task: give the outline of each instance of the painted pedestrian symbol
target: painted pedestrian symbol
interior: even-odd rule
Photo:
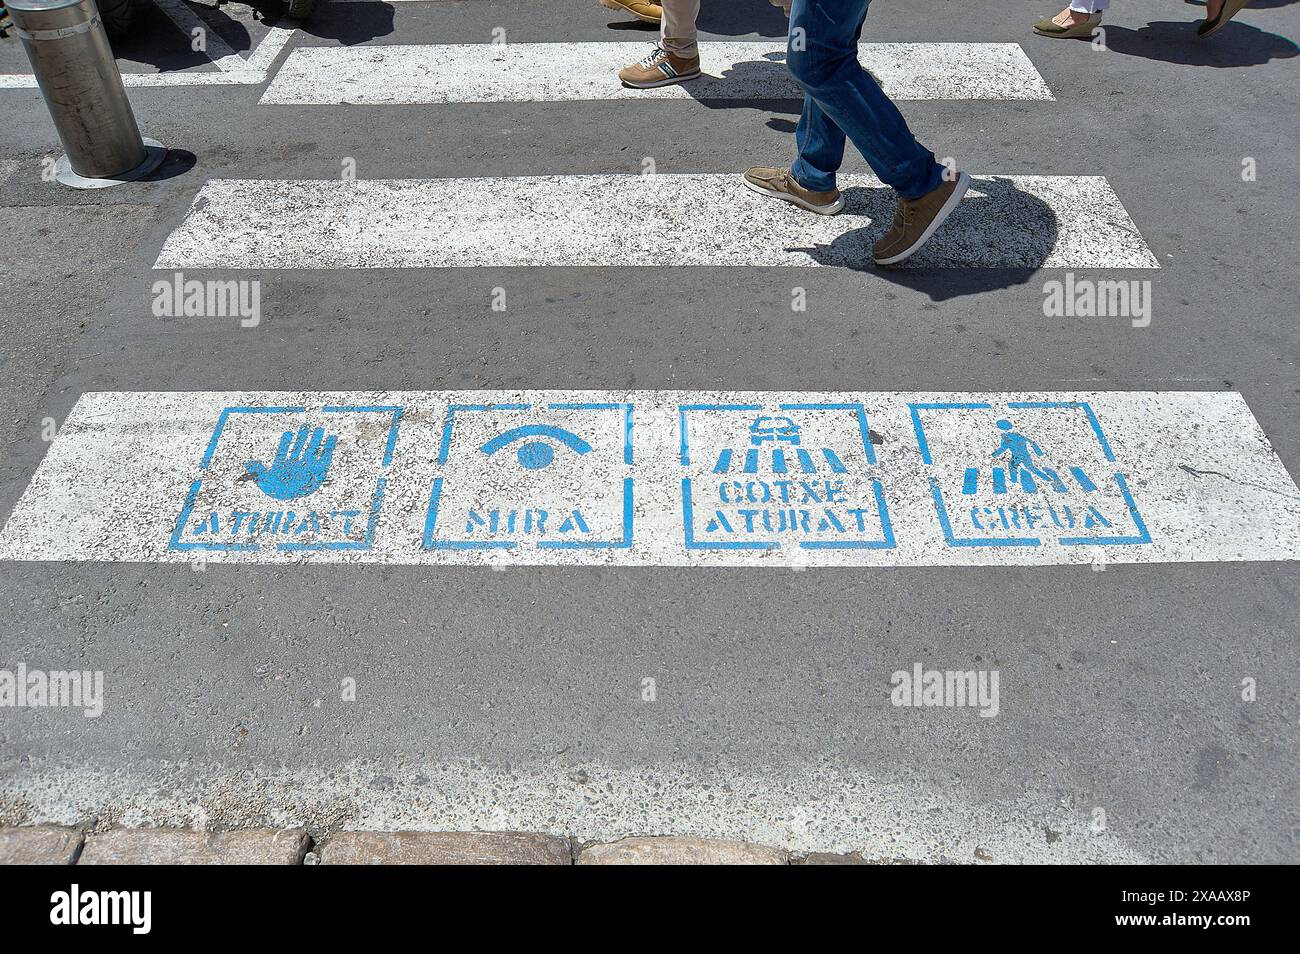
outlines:
[[[693,550],[888,548],[895,545],[864,408],[859,404],[783,404],[769,410],[760,405],[682,405],[680,409],[684,546]]]
[[[511,549],[530,546],[542,549],[626,548],[631,546],[633,518],[632,405],[617,403],[557,403],[538,405],[523,404],[453,405],[448,408],[438,455],[439,474],[432,485],[424,535],[425,549]]]
[[[222,410],[199,465],[199,476],[191,483],[168,545],[173,551],[254,552],[268,546],[282,551],[333,550],[365,550],[371,547],[382,504],[402,411],[396,406],[326,406],[321,408],[236,406]]]
[[[1035,458],[1045,456],[1042,447],[1032,439],[1016,432],[1010,421],[1000,418],[995,425],[1001,432],[1001,442],[993,452],[992,458],[1004,460],[1005,466],[993,466],[991,473],[992,491],[997,494],[1007,494],[1008,481],[1012,486],[1018,485],[1025,493],[1036,493],[1040,482],[1061,494],[1069,493],[1069,489],[1059,473],[1049,466],[1034,464]],[[1073,466],[1068,472],[1082,492],[1096,492],[1096,486],[1081,467]],[[968,467],[964,477],[962,493],[968,495],[976,493],[979,485],[979,467]]]
[[[319,489],[328,475],[337,438],[334,434],[325,439],[323,427],[316,427],[308,439],[309,426],[304,425],[297,431],[296,439],[293,431],[285,431],[273,461],[269,466],[256,460],[245,463],[248,473],[262,492],[275,500],[290,500],[309,495]]]
[[[1051,537],[1062,545],[1137,545],[1151,542],[1128,483],[1094,412],[1088,402],[1009,402],[1001,412],[988,403],[910,404],[914,428],[940,525],[949,546],[1040,546]]]

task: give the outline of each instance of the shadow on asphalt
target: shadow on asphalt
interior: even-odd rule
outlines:
[[[1294,3],[1300,2],[1300,0],[1254,0],[1246,5],[1246,9],[1256,10],[1265,9],[1274,9],[1290,5]],[[1206,6],[1205,0],[1183,0],[1189,5],[1202,7]]]
[[[1025,284],[1044,266],[1059,237],[1059,224],[1054,210],[1039,198],[1021,190],[1005,179],[979,178],[972,183],[972,193],[963,202],[907,268],[883,268],[870,261],[869,248],[890,228],[898,199],[891,188],[845,188],[845,213],[870,216],[872,225],[844,233],[829,244],[798,248],[822,265],[872,273],[885,280],[923,293],[936,302]],[[992,248],[1000,259],[1019,258],[1019,264],[1006,267],[980,267],[981,258]]]
[[[608,29],[621,32],[625,31],[650,34],[656,36],[659,34],[659,25],[636,20],[616,20],[607,24]]]
[[[1274,60],[1295,57],[1300,50],[1291,40],[1234,20],[1207,41],[1196,38],[1196,21],[1156,21],[1136,30],[1115,26],[1106,26],[1105,45],[1112,51],[1176,64],[1222,68],[1262,65]]]
[[[703,3],[697,21],[698,28],[702,31],[719,35],[738,36],[754,33],[766,37],[785,37],[788,32],[788,18],[780,8],[774,6],[767,0],[745,0],[738,2]]]
[[[683,88],[695,99],[710,109],[744,108],[749,109],[759,108],[769,112],[798,115],[802,112],[803,92],[788,71],[783,54],[772,54],[762,59],[739,62],[717,77],[703,76],[698,80],[683,84]],[[782,85],[789,87],[789,98],[780,99],[764,98],[742,99],[722,98],[727,90],[759,89],[768,90]]]
[[[695,24],[701,33],[723,36],[747,36],[752,34],[772,38],[784,38],[788,32],[788,19],[781,9],[772,5],[766,0],[728,0],[724,2],[703,2]],[[607,27],[612,30],[658,33],[659,26],[629,18],[611,21]],[[606,10],[616,17],[620,12]]]
[[[140,181],[153,182],[167,180],[184,174],[194,167],[198,161],[195,154],[187,150],[181,149],[169,149],[163,162],[158,169]]]
[[[128,60],[153,65],[163,72],[176,71],[210,64],[209,54],[191,49],[191,38],[183,32],[154,4],[141,3],[129,35],[112,42],[115,55]],[[327,0],[318,0],[319,6],[306,22],[295,25],[301,32],[318,38],[334,40],[346,47],[393,33],[394,7],[384,2],[331,3]],[[227,14],[221,5],[198,2],[186,3],[206,27],[216,33],[234,52],[246,55],[256,46],[245,23]],[[285,5],[281,0],[252,0],[253,18],[269,26],[288,25],[283,21]]]
[[[1040,271],[1035,268],[999,268],[977,269],[947,268],[919,268],[887,269],[870,266],[864,269],[893,284],[922,293],[935,302],[982,294],[1026,284]]]
[[[128,34],[110,41],[115,57],[154,66],[161,72],[178,71],[208,65],[212,61],[206,52],[193,50],[191,37],[182,31],[155,4],[143,2],[138,5]],[[253,44],[245,25],[230,18],[224,12],[194,3],[193,8],[201,11],[212,19],[209,25],[232,50],[238,53],[246,53]]]
[[[376,38],[389,35],[393,32],[394,8],[391,4],[383,2],[364,2],[332,3],[328,0],[317,0],[317,6],[311,16],[297,27],[301,32],[314,37],[335,40],[345,46],[357,45]],[[273,10],[283,10],[280,0],[256,0],[255,5],[266,8],[268,14]]]

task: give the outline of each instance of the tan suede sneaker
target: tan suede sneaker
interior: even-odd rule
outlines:
[[[844,200],[838,189],[822,192],[814,192],[803,187],[794,179],[789,170],[765,167],[752,167],[743,174],[744,184],[753,191],[789,202],[807,210],[822,215],[834,215],[844,207]]]
[[[662,13],[661,5],[650,0],[599,0],[600,4],[608,9],[617,10],[629,13],[641,21],[656,24],[661,23]]]
[[[967,173],[961,171],[954,181],[945,181],[929,193],[916,199],[900,199],[892,227],[873,248],[873,258],[876,264],[885,266],[900,263],[921,248],[958,205],[969,187],[971,179]]]
[[[651,53],[641,60],[619,71],[618,77],[626,86],[642,89],[662,87],[695,79],[701,75],[700,61],[698,56],[688,59],[671,54],[657,46]]]

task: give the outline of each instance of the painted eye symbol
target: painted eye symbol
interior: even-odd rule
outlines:
[[[548,443],[533,438],[549,437],[563,444],[580,455],[592,451],[591,445],[579,436],[565,429],[550,425],[533,424],[513,428],[498,435],[484,444],[481,449],[483,453],[490,456],[517,441],[524,441],[518,447],[516,452],[520,465],[531,470],[544,469],[553,462],[555,448]]]

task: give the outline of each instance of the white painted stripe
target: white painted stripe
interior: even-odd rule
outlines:
[[[295,33],[297,28],[290,26],[272,26],[265,37],[248,55],[245,65],[248,70],[265,73],[272,65],[275,60]],[[285,21],[292,23],[297,21]]]
[[[332,268],[526,266],[865,266],[872,246],[893,219],[896,195],[870,176],[841,176],[848,206],[838,217],[818,216],[748,190],[736,174],[658,174],[392,180],[212,180],[204,185],[183,222],[166,240],[154,267]],[[938,267],[1064,267],[1159,268],[1158,263],[1104,177],[1005,176],[977,179],[964,203],[908,265]]]
[[[652,45],[646,42],[612,42],[365,46],[295,49],[263,95],[262,104],[408,104],[561,101],[620,99],[802,99],[801,91],[784,64],[785,41],[700,43],[701,67],[706,75],[688,84],[645,90],[626,89],[617,79],[616,71],[644,57]],[[895,99],[1053,100],[1051,90],[1017,43],[867,43],[860,45],[860,59]]]
[[[1300,494],[1239,394],[1223,392],[1090,392],[1086,393],[494,392],[88,393],[75,407],[0,535],[0,558],[16,560],[327,562],[565,565],[881,566],[1086,564],[1300,559]]]
[[[266,80],[267,72],[294,33],[294,28],[275,26],[268,33],[246,59],[236,54],[220,63],[218,71],[199,71],[144,73],[122,73],[123,85],[128,88],[148,88],[225,85],[258,85]],[[0,74],[0,89],[34,89],[39,87],[33,74]]]
[[[164,13],[187,38],[193,39],[196,30],[201,31],[206,48],[205,53],[222,72],[235,71],[245,68],[245,63],[242,57],[233,50],[216,31],[198,17],[192,9],[180,0],[151,0]]]
[[[214,72],[128,73],[122,73],[123,85],[128,88],[147,88],[227,85],[257,85],[264,81],[266,72],[260,71]],[[39,85],[34,75],[26,74],[0,74],[0,89],[38,89]]]

